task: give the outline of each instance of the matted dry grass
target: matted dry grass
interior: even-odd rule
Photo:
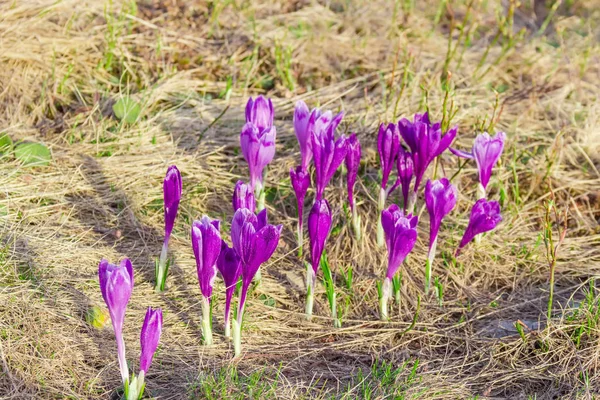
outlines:
[[[265,368],[277,372],[264,378],[278,381],[274,398],[361,397],[360,385],[345,389],[360,368],[366,372],[377,359],[400,365],[405,361],[419,359],[418,376],[402,393],[408,398],[528,398],[592,398],[600,386],[600,329],[588,321],[597,321],[597,293],[589,311],[572,311],[600,271],[600,92],[599,1],[588,1],[559,9],[545,35],[535,34],[543,19],[534,17],[527,3],[516,12],[515,30],[526,26],[525,38],[496,63],[502,40],[490,47],[488,58],[478,70],[477,65],[498,28],[495,12],[503,7],[495,2],[476,2],[470,23],[477,23],[461,64],[450,63],[459,135],[456,146],[469,147],[479,122],[492,114],[498,88],[501,111],[496,128],[506,131],[510,140],[492,181],[492,198],[504,197],[502,225],[478,246],[473,244],[458,258],[458,265],[443,265],[441,255],[434,267],[444,286],[444,305],[424,297],[414,327],[407,332],[422,293],[428,218],[423,212],[418,246],[404,267],[405,282],[401,305],[393,307],[391,323],[378,322],[376,282],[382,274],[386,254],[375,246],[377,160],[375,142],[377,124],[422,110],[425,87],[432,114],[439,118],[444,95],[439,82],[445,59],[451,15],[460,23],[468,7],[452,0],[434,26],[438,1],[423,1],[408,15],[398,3],[382,1],[323,2],[309,1],[248,2],[155,0],[128,2],[30,0],[0,3],[0,128],[14,140],[42,141],[51,147],[54,161],[47,167],[23,168],[10,154],[0,159],[0,196],[3,249],[0,264],[0,398],[106,398],[120,384],[112,329],[96,330],[85,321],[89,306],[103,305],[96,274],[99,259],[132,258],[136,284],[124,327],[129,361],[136,367],[139,331],[146,306],[163,307],[165,324],[161,345],[147,379],[149,393],[161,399],[195,398],[201,378],[233,363],[243,375]],[[218,283],[215,316],[216,343],[211,349],[201,345],[199,294],[188,233],[190,221],[204,214],[227,221],[232,217],[230,199],[234,182],[248,174],[237,144],[247,96],[260,93],[272,96],[276,107],[277,155],[267,174],[269,219],[285,226],[279,250],[263,269],[263,281],[248,301],[242,358],[232,361],[232,348],[221,335],[222,283]],[[353,295],[340,290],[341,298],[351,296],[342,329],[333,329],[324,294],[317,295],[315,320],[303,320],[304,268],[295,251],[295,199],[288,180],[288,169],[300,161],[290,118],[297,99],[347,112],[340,130],[357,132],[363,144],[364,163],[358,187],[360,213],[366,224],[362,243],[352,240],[341,205],[345,200],[344,179],[336,176],[326,193],[336,212],[337,227],[328,244],[328,256],[334,268],[354,267]],[[164,296],[153,292],[154,260],[163,241],[161,181],[168,165],[175,163],[183,173],[184,197],[170,246],[175,260]],[[551,183],[560,208],[568,207],[568,235],[559,253],[555,318],[546,324],[548,265],[541,237],[544,200],[549,200]],[[439,252],[451,253],[459,240],[475,195],[476,170],[470,163],[454,179],[460,190],[459,205],[443,228]],[[114,101],[128,92],[143,104],[143,117],[133,125],[120,124],[110,112]],[[458,171],[457,159],[445,154],[440,169],[449,177]],[[289,71],[296,84],[291,92],[280,54],[292,53]],[[393,116],[397,92],[409,57],[408,80]],[[519,319],[527,325],[525,341],[511,327]],[[385,106],[388,87],[396,92]],[[586,327],[577,344],[573,334]]]

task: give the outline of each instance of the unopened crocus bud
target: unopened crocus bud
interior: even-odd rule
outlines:
[[[309,164],[312,159],[312,152],[310,142],[309,120],[311,115],[308,107],[305,102],[300,100],[296,103],[293,120],[294,128],[297,139],[299,143],[302,161],[301,165],[303,170],[307,170]]]
[[[148,307],[145,317],[140,336],[141,351],[140,358],[140,371],[142,371],[146,374],[152,362],[153,357],[161,337],[163,320],[162,310],[160,308],[154,309]]]
[[[437,239],[442,220],[452,211],[456,204],[458,196],[457,188],[446,178],[434,181],[428,180],[425,189],[425,201],[430,219],[430,236],[429,253],[426,267],[425,292],[428,293],[431,282],[431,273],[432,265],[435,254],[437,243]]]
[[[487,232],[492,230],[502,221],[502,217],[500,213],[500,204],[496,201],[487,201],[484,197],[475,203],[471,211],[468,225],[462,238],[456,253],[457,256],[460,253],[461,249],[465,247],[476,235]]]
[[[360,143],[355,133],[354,133],[347,139],[347,153],[345,158],[345,162],[347,173],[346,177],[347,183],[348,199],[352,216],[352,224],[356,239],[360,240],[361,231],[360,222],[360,218],[356,209],[354,194],[354,189],[358,174],[358,170],[360,166],[361,152],[361,148]]]
[[[306,313],[308,318],[312,316],[312,311],[314,295],[314,290],[316,281],[316,277],[327,238],[331,229],[332,221],[332,213],[329,204],[324,198],[320,200],[316,200],[311,209],[308,219],[308,229],[311,254],[311,266],[307,268],[307,290]]]
[[[119,266],[111,264],[103,258],[99,264],[98,272],[101,291],[103,298],[108,308],[117,343],[119,366],[123,382],[126,382],[129,374],[125,354],[125,347],[123,339],[122,332],[126,308],[132,292],[134,283],[133,276],[133,268],[130,260],[126,258],[121,261]]]
[[[210,299],[212,292],[215,278],[217,273],[216,262],[221,249],[221,240],[218,220],[211,220],[207,216],[203,216],[201,220],[193,222],[191,233],[193,250],[196,261],[198,280],[203,297],[202,302],[203,332],[205,344],[212,345],[212,326],[210,316]]]
[[[474,142],[471,153],[450,148],[452,153],[462,158],[475,159],[478,168],[480,183],[479,198],[485,197],[485,193],[490,180],[493,168],[501,156],[506,138],[505,132],[498,132],[493,138],[486,132],[477,136]]]
[[[410,186],[414,176],[412,154],[401,147],[399,149],[397,161],[398,179],[402,192],[404,204],[404,211],[412,212],[414,202],[414,198],[410,191]]]
[[[428,167],[434,159],[444,152],[452,143],[458,132],[458,126],[449,129],[447,133],[443,134],[440,121],[432,124],[431,123],[427,112],[423,114],[415,114],[414,118],[412,122],[405,118],[398,121],[398,126],[402,137],[409,147],[412,153],[415,178],[415,183],[414,192],[417,193],[423,178]]]
[[[390,292],[391,282],[407,255],[411,252],[415,245],[417,237],[417,231],[418,217],[411,214],[404,215],[403,211],[396,205],[393,204],[388,208],[383,211],[381,216],[383,229],[385,233],[385,240],[388,252],[388,263],[386,275],[382,287],[383,291],[380,300],[380,316],[382,320],[387,320],[387,304],[390,297]]]
[[[240,259],[234,249],[229,247],[225,241],[222,241],[220,254],[217,260],[217,268],[223,279],[225,286],[225,316],[224,320],[225,330],[225,336],[230,338],[230,308],[233,295],[238,281],[241,274],[241,264]]]
[[[335,135],[335,131],[339,122],[334,119],[324,130],[320,128],[313,130],[311,137],[311,143],[315,167],[315,177],[316,199],[322,199],[325,188],[345,158],[347,149],[345,135],[341,135],[336,141]],[[338,114],[339,120],[341,120],[342,113]],[[320,126],[318,123],[314,126]]]
[[[156,284],[155,288],[158,292],[164,290],[167,271],[167,264],[168,244],[173,228],[182,194],[182,184],[180,172],[174,164],[168,168],[163,184],[164,209],[165,227],[165,237],[157,267],[155,272]]]
[[[246,208],[254,212],[255,210],[255,199],[254,194],[250,185],[246,184],[242,181],[238,180],[235,186],[232,200],[233,208],[234,212],[241,208]]]
[[[378,141],[377,145],[378,149],[382,177],[381,184],[381,189],[386,189],[390,174],[395,164],[398,151],[400,147],[400,133],[396,124],[389,124],[387,125],[382,123],[379,128]]]
[[[246,112],[246,123],[241,131],[240,142],[242,152],[248,164],[250,173],[250,185],[255,192],[257,185],[262,186],[262,177],[264,167],[272,161],[275,153],[275,147],[276,129],[273,123],[274,114],[271,100],[259,95],[254,101],[251,97],[247,103]]]
[[[300,256],[302,254],[303,240],[303,234],[302,227],[304,202],[305,196],[310,185],[310,174],[301,166],[290,169],[290,178],[293,189],[296,196],[298,215],[298,227],[297,236]]]

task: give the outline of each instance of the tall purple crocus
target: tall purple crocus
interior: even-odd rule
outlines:
[[[246,208],[254,212],[255,210],[255,198],[252,189],[249,185],[245,183],[241,180],[238,180],[235,186],[233,195],[232,199],[233,209],[234,212],[241,208]]]
[[[225,286],[225,291],[226,295],[225,302],[225,316],[224,318],[225,334],[226,338],[231,336],[230,329],[230,308],[233,295],[238,281],[241,274],[241,264],[240,259],[234,249],[229,247],[225,241],[222,241],[220,254],[217,260],[217,268],[223,279]]]
[[[273,104],[271,100],[259,95],[255,100],[249,98],[246,108],[246,123],[241,131],[240,142],[242,152],[248,164],[250,173],[250,185],[255,194],[258,199],[258,209],[264,208],[263,177],[263,168],[272,161],[275,153],[275,147],[276,129],[273,124],[274,114]]]
[[[300,150],[302,161],[301,165],[302,169],[306,171],[312,158],[312,153],[310,141],[309,121],[311,116],[309,109],[305,102],[300,100],[296,104],[294,112],[293,122],[296,136],[300,146]]]
[[[501,156],[506,138],[505,132],[498,132],[493,138],[486,132],[477,136],[474,142],[471,153],[449,148],[452,153],[462,158],[475,159],[478,168],[480,183],[478,187],[478,198],[485,198],[487,186],[491,177],[493,168]]]
[[[453,127],[443,134],[440,121],[431,125],[427,111],[422,114],[415,114],[413,122],[405,118],[401,119],[398,123],[400,134],[411,150],[413,161],[413,166],[415,177],[415,184],[413,192],[417,194],[422,180],[428,167],[434,159],[444,152],[452,143],[458,132],[458,126]]]
[[[357,179],[361,156],[361,148],[360,143],[355,133],[350,135],[347,141],[347,153],[345,158],[345,162],[347,173],[346,179],[347,183],[348,199],[352,215],[352,223],[356,239],[360,240],[361,229],[360,224],[360,218],[356,208],[354,196],[354,187]]]
[[[387,186],[390,174],[395,164],[400,146],[400,133],[396,124],[382,124],[379,126],[378,141],[377,145],[380,161],[380,165],[382,178],[378,202],[378,208],[380,215],[385,207],[386,200],[392,189],[388,190]],[[377,245],[381,247],[384,243],[384,234],[380,219],[379,217],[377,229]]]
[[[170,262],[167,260],[168,244],[173,228],[182,194],[182,184],[180,172],[175,165],[171,165],[168,169],[163,182],[164,210],[165,224],[165,237],[159,260],[156,266],[155,271],[156,284],[155,289],[158,292],[165,290],[165,283]]]
[[[339,122],[335,123],[335,119],[327,124],[325,129],[321,128],[324,126],[323,118],[328,115],[325,113],[314,122],[314,129],[312,129],[311,140],[312,151],[314,156],[315,172],[316,200],[322,199],[325,188],[343,161],[346,155],[347,148],[346,144],[347,140],[346,136],[342,135],[336,140],[335,135],[335,131]],[[342,113],[335,117],[341,119]],[[313,124],[312,120],[309,124]]]
[[[381,217],[383,226],[388,253],[388,264],[386,276],[383,282],[382,287],[380,301],[380,316],[382,320],[387,320],[388,315],[387,310],[387,304],[391,293],[391,282],[406,257],[413,249],[417,238],[417,231],[418,217],[411,214],[405,215],[397,205],[393,204],[389,208],[384,210]]]
[[[502,217],[500,213],[500,204],[496,201],[488,201],[484,198],[478,200],[473,207],[470,214],[470,220],[457,250],[456,251],[455,256],[459,255],[461,250],[477,235],[493,230],[502,220]]]
[[[296,196],[298,217],[297,238],[300,258],[302,256],[303,242],[303,230],[302,230],[304,202],[305,196],[310,185],[310,174],[301,166],[290,169],[290,178],[292,186]]]
[[[202,302],[202,328],[205,345],[212,345],[212,322],[210,316],[210,300],[217,271],[216,262],[221,249],[220,224],[218,220],[212,220],[204,215],[201,220],[193,222],[191,231],[192,245],[196,261],[198,280],[203,297]]]
[[[437,239],[442,220],[452,211],[456,204],[458,196],[457,188],[446,178],[434,181],[428,180],[425,189],[425,200],[430,219],[430,239],[428,259],[426,264],[425,283],[425,293],[429,292],[431,281],[431,274],[433,261],[437,245]]]
[[[126,258],[121,261],[119,266],[113,265],[103,258],[99,264],[98,271],[101,292],[104,300],[108,308],[117,343],[118,357],[119,365],[123,383],[127,383],[129,376],[125,352],[125,346],[122,333],[126,308],[132,292],[134,283],[133,272],[133,268],[130,260]]]
[[[252,280],[262,264],[269,259],[277,247],[279,240],[282,227],[281,225],[276,226],[268,224],[266,208],[256,215],[247,209],[240,209],[236,211],[233,219],[231,229],[231,236],[234,248],[240,259],[242,272],[242,288],[239,301],[237,320],[234,320],[234,328],[233,333],[234,347],[236,356],[240,354],[241,350],[241,327],[245,303],[248,289]]]
[[[307,285],[306,314],[309,320],[312,316],[313,307],[314,301],[314,292],[316,281],[316,277],[317,273],[325,246],[326,241],[330,231],[332,223],[332,216],[331,209],[326,199],[321,199],[315,201],[309,214],[308,221],[308,225],[309,239],[311,251],[311,265],[307,266],[306,287]]]

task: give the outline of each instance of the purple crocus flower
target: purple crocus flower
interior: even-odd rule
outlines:
[[[238,281],[241,274],[241,264],[240,259],[234,249],[229,247],[225,241],[222,241],[220,254],[217,260],[217,268],[223,279],[225,286],[226,297],[225,302],[225,317],[224,321],[225,329],[225,336],[230,338],[230,308],[233,295]]]
[[[297,237],[300,256],[302,252],[303,242],[303,234],[302,229],[303,215],[304,201],[306,193],[310,185],[310,174],[301,166],[290,169],[290,178],[292,186],[296,196],[298,215],[298,224]]]
[[[382,123],[379,128],[378,143],[377,143],[382,176],[381,184],[381,188],[385,190],[386,189],[390,174],[395,164],[395,162],[400,146],[400,133],[396,124],[389,124],[387,125]]]
[[[475,203],[471,211],[469,222],[455,255],[458,256],[462,248],[464,248],[476,235],[487,232],[492,230],[502,221],[502,217],[500,213],[500,204],[496,201],[487,201],[484,197]]]
[[[133,269],[130,259],[124,258],[118,266],[111,264],[103,258],[99,264],[98,272],[101,291],[103,298],[108,308],[117,343],[119,365],[122,378],[124,383],[128,380],[129,376],[125,353],[125,346],[122,334],[125,312],[134,286]]]
[[[397,168],[398,178],[390,192],[391,193],[397,186],[401,186],[404,204],[403,205],[404,211],[412,210],[412,203],[414,203],[415,196],[410,193],[410,185],[414,176],[413,169],[413,162],[411,153],[407,151],[401,146],[400,146],[397,159]]]
[[[314,156],[315,172],[316,199],[321,199],[325,188],[346,156],[347,147],[345,135],[341,135],[336,141],[335,136],[335,130],[338,125],[333,122],[329,124],[324,132],[319,133],[319,130],[315,129],[311,136],[312,151]],[[322,116],[317,122],[321,120]]]
[[[300,150],[302,161],[302,169],[306,170],[312,158],[312,151],[310,147],[310,140],[309,121],[311,114],[308,107],[305,102],[300,100],[296,103],[293,120],[295,133],[300,146]]]
[[[421,182],[428,167],[435,158],[448,149],[456,136],[459,128],[456,126],[448,130],[449,131],[442,136],[441,123],[437,122],[432,125],[427,112],[423,114],[415,114],[414,119],[412,123],[406,118],[401,119],[398,123],[400,134],[411,150],[413,159],[413,166],[416,179],[414,188],[414,192],[417,193]]]
[[[462,158],[475,159],[478,168],[481,187],[479,197],[481,198],[485,197],[485,192],[491,176],[493,168],[501,156],[506,138],[505,132],[498,132],[493,138],[486,132],[477,136],[475,139],[471,153],[449,148],[452,153]]]
[[[146,374],[152,362],[153,356],[158,346],[162,331],[163,317],[161,308],[155,310],[150,307],[148,307],[143,325],[141,330],[140,341],[141,346],[140,363],[140,371]]]
[[[220,225],[218,220],[211,220],[207,216],[203,216],[201,220],[193,222],[191,232],[193,250],[196,261],[198,280],[203,297],[202,302],[203,331],[205,344],[212,345],[212,329],[210,317],[210,299],[212,292],[215,278],[217,273],[216,262],[221,249]]]
[[[276,129],[273,123],[274,114],[273,107],[271,100],[260,96],[254,100],[250,98],[246,107],[246,123],[241,131],[240,142],[243,154],[249,166],[250,174],[250,186],[254,192],[258,186],[262,188],[262,174],[264,167],[272,161],[275,153],[275,147]]]
[[[245,302],[249,286],[262,263],[266,262],[271,256],[275,250],[278,244],[282,227],[281,225],[276,226],[268,224],[266,208],[256,215],[249,210],[243,208],[236,211],[232,222],[231,231],[231,236],[234,248],[241,261],[242,275],[242,288],[240,296],[237,319],[234,323],[234,340],[235,354],[239,356],[241,349],[241,345],[240,332]]]
[[[357,179],[358,171],[360,165],[361,153],[361,145],[355,133],[350,135],[347,141],[347,151],[345,159],[345,163],[347,171],[347,181],[348,199],[351,210],[354,210],[355,205],[354,200],[354,187]]]
[[[246,208],[254,212],[255,210],[255,199],[254,194],[250,185],[246,184],[242,181],[238,180],[235,186],[232,200],[234,212],[241,208]]]
[[[431,281],[431,270],[437,244],[437,239],[442,220],[447,215],[452,211],[456,204],[458,195],[457,189],[447,178],[443,178],[435,181],[428,180],[425,189],[425,200],[430,219],[430,239],[428,259],[426,267],[425,292],[428,293]]]
[[[167,271],[167,262],[168,244],[177,214],[180,201],[182,194],[182,184],[180,172],[174,164],[168,168],[163,184],[164,207],[165,227],[165,238],[156,270],[156,290],[160,291],[164,290]]]
[[[332,221],[332,216],[331,209],[326,199],[321,199],[315,201],[309,214],[308,221],[308,228],[311,253],[311,264],[312,268],[308,267],[307,274],[307,288],[306,313],[308,318],[312,317],[312,312],[314,300],[314,289],[316,281],[316,276],[327,238],[331,229]]]
[[[413,250],[417,237],[417,232],[418,216],[414,216],[410,214],[405,215],[397,205],[393,204],[382,212],[381,218],[388,252],[388,266],[385,278],[382,287],[382,291],[380,301],[381,319],[387,320],[387,302],[390,297],[391,287],[391,281],[406,257]]]

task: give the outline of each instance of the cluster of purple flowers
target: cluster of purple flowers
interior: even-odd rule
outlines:
[[[193,222],[191,228],[191,239],[202,300],[202,331],[205,345],[212,344],[211,300],[216,277],[220,273],[225,285],[224,329],[226,338],[231,336],[231,305],[236,287],[240,287],[237,315],[233,322],[233,343],[236,356],[241,353],[241,331],[245,303],[251,283],[259,273],[260,266],[270,259],[279,244],[282,226],[269,224],[264,204],[265,168],[274,159],[276,131],[274,124],[274,108],[271,100],[260,96],[255,99],[250,98],[246,107],[246,122],[240,133],[240,145],[249,170],[249,183],[239,180],[235,185],[232,198],[233,214],[230,231],[231,247],[221,236],[221,222],[205,216]],[[469,221],[455,255],[476,236],[493,229],[502,220],[498,202],[486,200],[486,192],[492,171],[503,149],[506,134],[499,132],[494,138],[486,133],[477,137],[470,153],[450,148],[458,130],[456,126],[443,133],[441,122],[431,123],[428,113],[414,115],[413,122],[403,118],[397,123],[381,124],[377,140],[381,171],[377,243],[387,245],[388,261],[386,273],[380,289],[380,317],[387,320],[387,307],[398,270],[416,244],[419,217],[413,213],[428,168],[446,149],[461,157],[475,159],[479,172],[478,200],[472,207]],[[298,245],[301,256],[303,243],[303,214],[307,192],[313,183],[315,195],[307,220],[310,252],[306,278],[306,313],[309,318],[312,314],[317,275],[333,223],[332,207],[324,196],[329,183],[341,164],[345,163],[349,211],[356,240],[361,240],[361,227],[354,191],[361,159],[361,146],[356,134],[335,136],[344,114],[336,114],[316,108],[311,110],[300,100],[295,107],[293,123],[300,149],[301,163],[290,169],[290,181],[296,196],[298,216]],[[148,309],[141,336],[142,351],[139,375],[129,379],[122,332],[125,310],[133,288],[133,270],[130,260],[124,259],[118,267],[104,260],[100,263],[99,272],[101,291],[109,310],[117,342],[119,364],[127,398],[138,398],[143,392],[145,375],[158,345],[162,327],[162,310]],[[425,276],[425,292],[429,291],[438,236],[443,219],[456,207],[459,191],[446,177],[438,180],[427,180],[424,186],[424,203],[429,215],[429,248]],[[164,181],[165,240],[156,267],[156,291],[164,291],[170,261],[167,257],[169,239],[175,222],[182,194],[181,174],[175,166],[169,166]],[[386,201],[397,187],[401,187],[403,207],[393,204],[386,208]],[[314,182],[311,181],[310,164],[314,164]],[[394,166],[397,172],[395,181],[390,185]]]

